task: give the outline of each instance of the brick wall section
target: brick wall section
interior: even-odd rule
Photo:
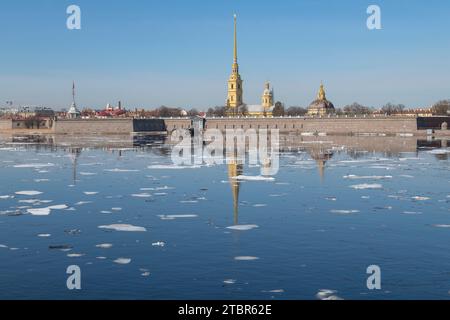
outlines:
[[[417,127],[417,122],[415,118],[324,118],[320,119],[302,118],[279,118],[263,119],[253,118],[231,119],[217,119],[212,118],[207,120],[207,129],[218,129],[222,130],[231,129],[278,129],[282,132],[309,133],[346,134],[352,134],[356,133],[361,134],[365,133],[382,134],[415,134],[418,132]]]

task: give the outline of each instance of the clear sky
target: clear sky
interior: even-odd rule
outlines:
[[[450,97],[450,0],[348,0],[344,1],[324,0],[115,0],[13,0],[0,3],[0,106],[9,99],[18,104],[42,105],[59,108],[68,108],[71,102],[72,79],[77,82],[77,101],[80,106],[101,108],[108,103],[116,104],[119,99],[128,108],[141,107],[152,108],[164,105],[203,110],[210,106],[224,105],[226,98],[226,82],[231,71],[233,43],[233,12],[238,14],[240,72],[244,80],[244,101],[249,104],[259,103],[265,80],[269,80],[274,85],[276,98],[290,105],[307,106],[316,96],[320,81],[324,81],[329,100],[340,106],[356,101],[371,106],[380,106],[387,102],[402,103],[412,107],[427,106],[438,100]],[[82,13],[82,30],[66,29],[66,7],[71,4],[80,5]],[[372,4],[380,5],[383,30],[367,30],[367,7]]]

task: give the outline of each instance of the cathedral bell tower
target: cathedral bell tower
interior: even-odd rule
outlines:
[[[268,82],[266,82],[265,87],[262,98],[262,106],[264,109],[264,111],[266,111],[271,108],[274,104],[273,96],[273,92],[270,88],[270,83]]]
[[[237,17],[238,16],[234,15],[234,61],[232,67],[232,73],[228,81],[228,90],[227,103],[226,103],[229,114],[237,114],[239,108],[243,103],[243,89],[242,84],[243,82],[239,73],[238,57],[237,52]]]

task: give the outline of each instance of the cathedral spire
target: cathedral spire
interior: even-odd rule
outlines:
[[[318,100],[326,100],[326,95],[323,83],[322,81],[321,84],[320,89],[318,95]]]
[[[75,105],[75,82],[73,81],[72,94],[73,98],[73,102]]]
[[[237,16],[238,15],[234,14],[234,63],[236,64],[238,63],[237,46]]]

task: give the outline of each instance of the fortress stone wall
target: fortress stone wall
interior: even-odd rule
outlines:
[[[7,131],[12,129],[12,120],[0,120],[0,131]]]
[[[58,134],[129,134],[134,131],[132,119],[91,119],[87,120],[79,119],[75,119],[73,120],[58,120],[54,122],[53,131]]]
[[[282,132],[307,133],[344,134],[418,134],[417,123],[417,119],[413,118],[248,118],[232,119],[224,118],[222,119],[207,119],[207,129],[217,129],[221,130],[234,129],[242,129],[246,130],[251,129],[278,129]]]
[[[241,129],[245,130],[252,129],[277,129],[282,133],[292,133],[304,135],[316,135],[320,134],[337,135],[362,135],[366,134],[381,135],[408,135],[423,136],[428,134],[426,129],[435,128],[436,135],[450,135],[450,130],[439,130],[443,123],[450,118],[430,119],[398,117],[369,118],[309,118],[299,117],[297,118],[208,118],[205,125],[205,129],[218,129],[222,131],[229,129]],[[178,129],[188,129],[192,127],[192,121],[188,118],[154,119],[141,119],[122,118],[118,119],[91,119],[57,120],[53,122],[52,133],[59,134],[129,134],[135,132],[170,133]],[[0,131],[8,131],[13,130],[11,120],[0,120]]]

